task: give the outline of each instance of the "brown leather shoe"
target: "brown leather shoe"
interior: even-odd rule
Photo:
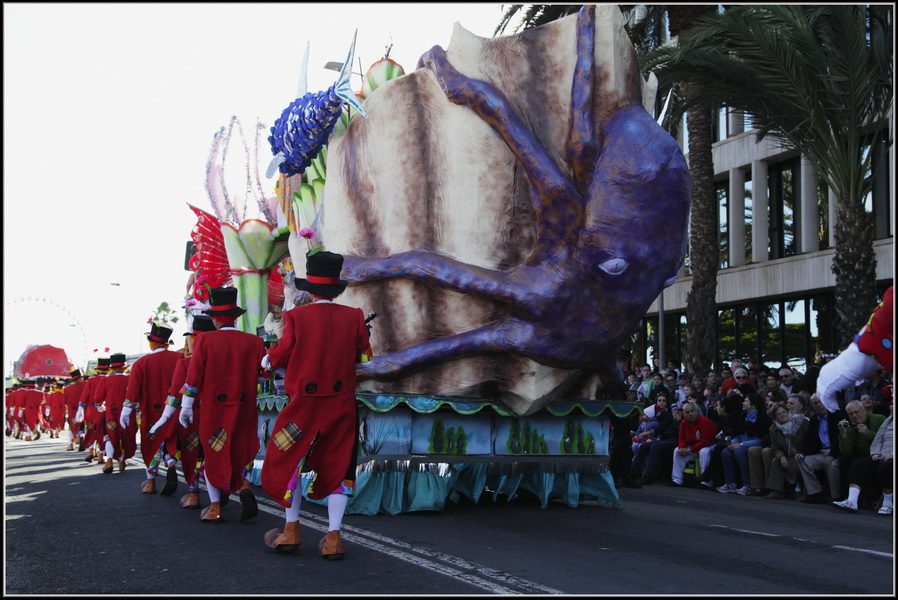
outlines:
[[[320,540],[318,547],[318,554],[328,560],[341,560],[344,556],[344,551],[340,539],[340,530],[328,531],[325,537]]]
[[[155,494],[156,492],[155,479],[146,479],[140,486],[140,492],[147,494]]]
[[[199,492],[189,492],[183,496],[180,501],[180,507],[188,509],[199,509],[200,505]]]
[[[109,457],[105,462],[104,466],[102,470],[103,474],[111,474],[113,471],[113,460]]]
[[[266,545],[276,550],[283,552],[293,552],[297,551],[301,542],[301,537],[298,522],[286,523],[284,530],[276,529],[271,529],[265,534],[264,539]]]
[[[209,523],[218,523],[222,522],[220,503],[218,502],[211,502],[209,507],[203,509],[201,513],[201,521]]]
[[[253,518],[258,515],[258,504],[252,491],[248,489],[244,489],[239,492],[240,501],[241,505],[239,521],[243,522]]]
[[[118,470],[120,473],[124,471],[127,465],[127,460],[119,460],[118,463]]]
[[[240,489],[241,492],[245,490],[251,490],[251,487],[250,482],[246,479],[244,479]]]

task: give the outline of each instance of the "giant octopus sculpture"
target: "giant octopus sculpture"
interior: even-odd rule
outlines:
[[[326,248],[344,253],[345,302],[379,314],[371,336],[376,358],[359,366],[360,391],[387,394],[421,394],[495,400],[519,415],[532,414],[549,402],[593,397],[597,389],[616,389],[621,379],[615,358],[655,298],[675,277],[684,253],[690,197],[690,174],[678,145],[643,108],[645,84],[616,6],[584,6],[580,13],[514,36],[480,39],[456,24],[448,52],[436,46],[420,58],[418,70],[380,86],[366,101],[367,119],[353,119],[345,135],[330,139],[324,234]]]

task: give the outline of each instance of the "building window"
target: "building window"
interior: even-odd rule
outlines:
[[[719,242],[719,261],[721,269],[727,268],[729,264],[728,258],[729,254],[729,230],[728,207],[728,181],[716,183],[715,190],[718,204]]]
[[[753,230],[755,219],[752,194],[753,188],[751,177],[751,170],[749,169],[745,174],[744,202],[745,214],[745,223],[744,238],[745,256],[744,261],[746,265],[753,263]]]
[[[771,259],[778,259],[797,254],[797,207],[799,203],[797,182],[799,181],[799,159],[795,159],[769,166],[769,244],[768,251]]]
[[[877,166],[871,192],[865,198],[865,207],[867,212],[872,214],[874,227],[874,239],[883,239],[892,237],[894,233],[891,213],[889,172],[888,157],[889,149],[887,140],[881,140],[873,149],[873,161]],[[872,149],[868,146],[864,150],[865,154]]]

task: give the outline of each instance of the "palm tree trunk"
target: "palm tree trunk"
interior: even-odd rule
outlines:
[[[842,197],[838,201],[835,229],[835,251],[832,267],[836,279],[835,294],[837,348],[844,349],[850,344],[854,337],[867,320],[874,306],[876,295],[876,259],[873,247],[874,229],[871,215],[867,214],[862,200]]]
[[[691,373],[706,373],[713,366],[717,344],[716,332],[717,312],[716,298],[717,276],[719,264],[719,229],[717,219],[717,204],[713,181],[712,132],[711,110],[706,107],[697,107],[687,111],[687,125],[689,144],[689,165],[693,180],[692,187],[690,256],[692,276],[692,286],[687,298],[687,327],[685,364]]]

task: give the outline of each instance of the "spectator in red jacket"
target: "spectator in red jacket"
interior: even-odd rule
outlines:
[[[687,463],[693,458],[700,455],[701,449],[712,447],[716,442],[715,438],[718,431],[717,426],[708,418],[700,414],[699,408],[694,401],[687,401],[681,405],[683,419],[680,425],[677,449],[673,452],[672,486],[683,486],[683,474]],[[710,456],[709,452],[705,452],[703,458],[706,458],[706,463],[699,466],[702,470],[707,466],[707,461]]]

